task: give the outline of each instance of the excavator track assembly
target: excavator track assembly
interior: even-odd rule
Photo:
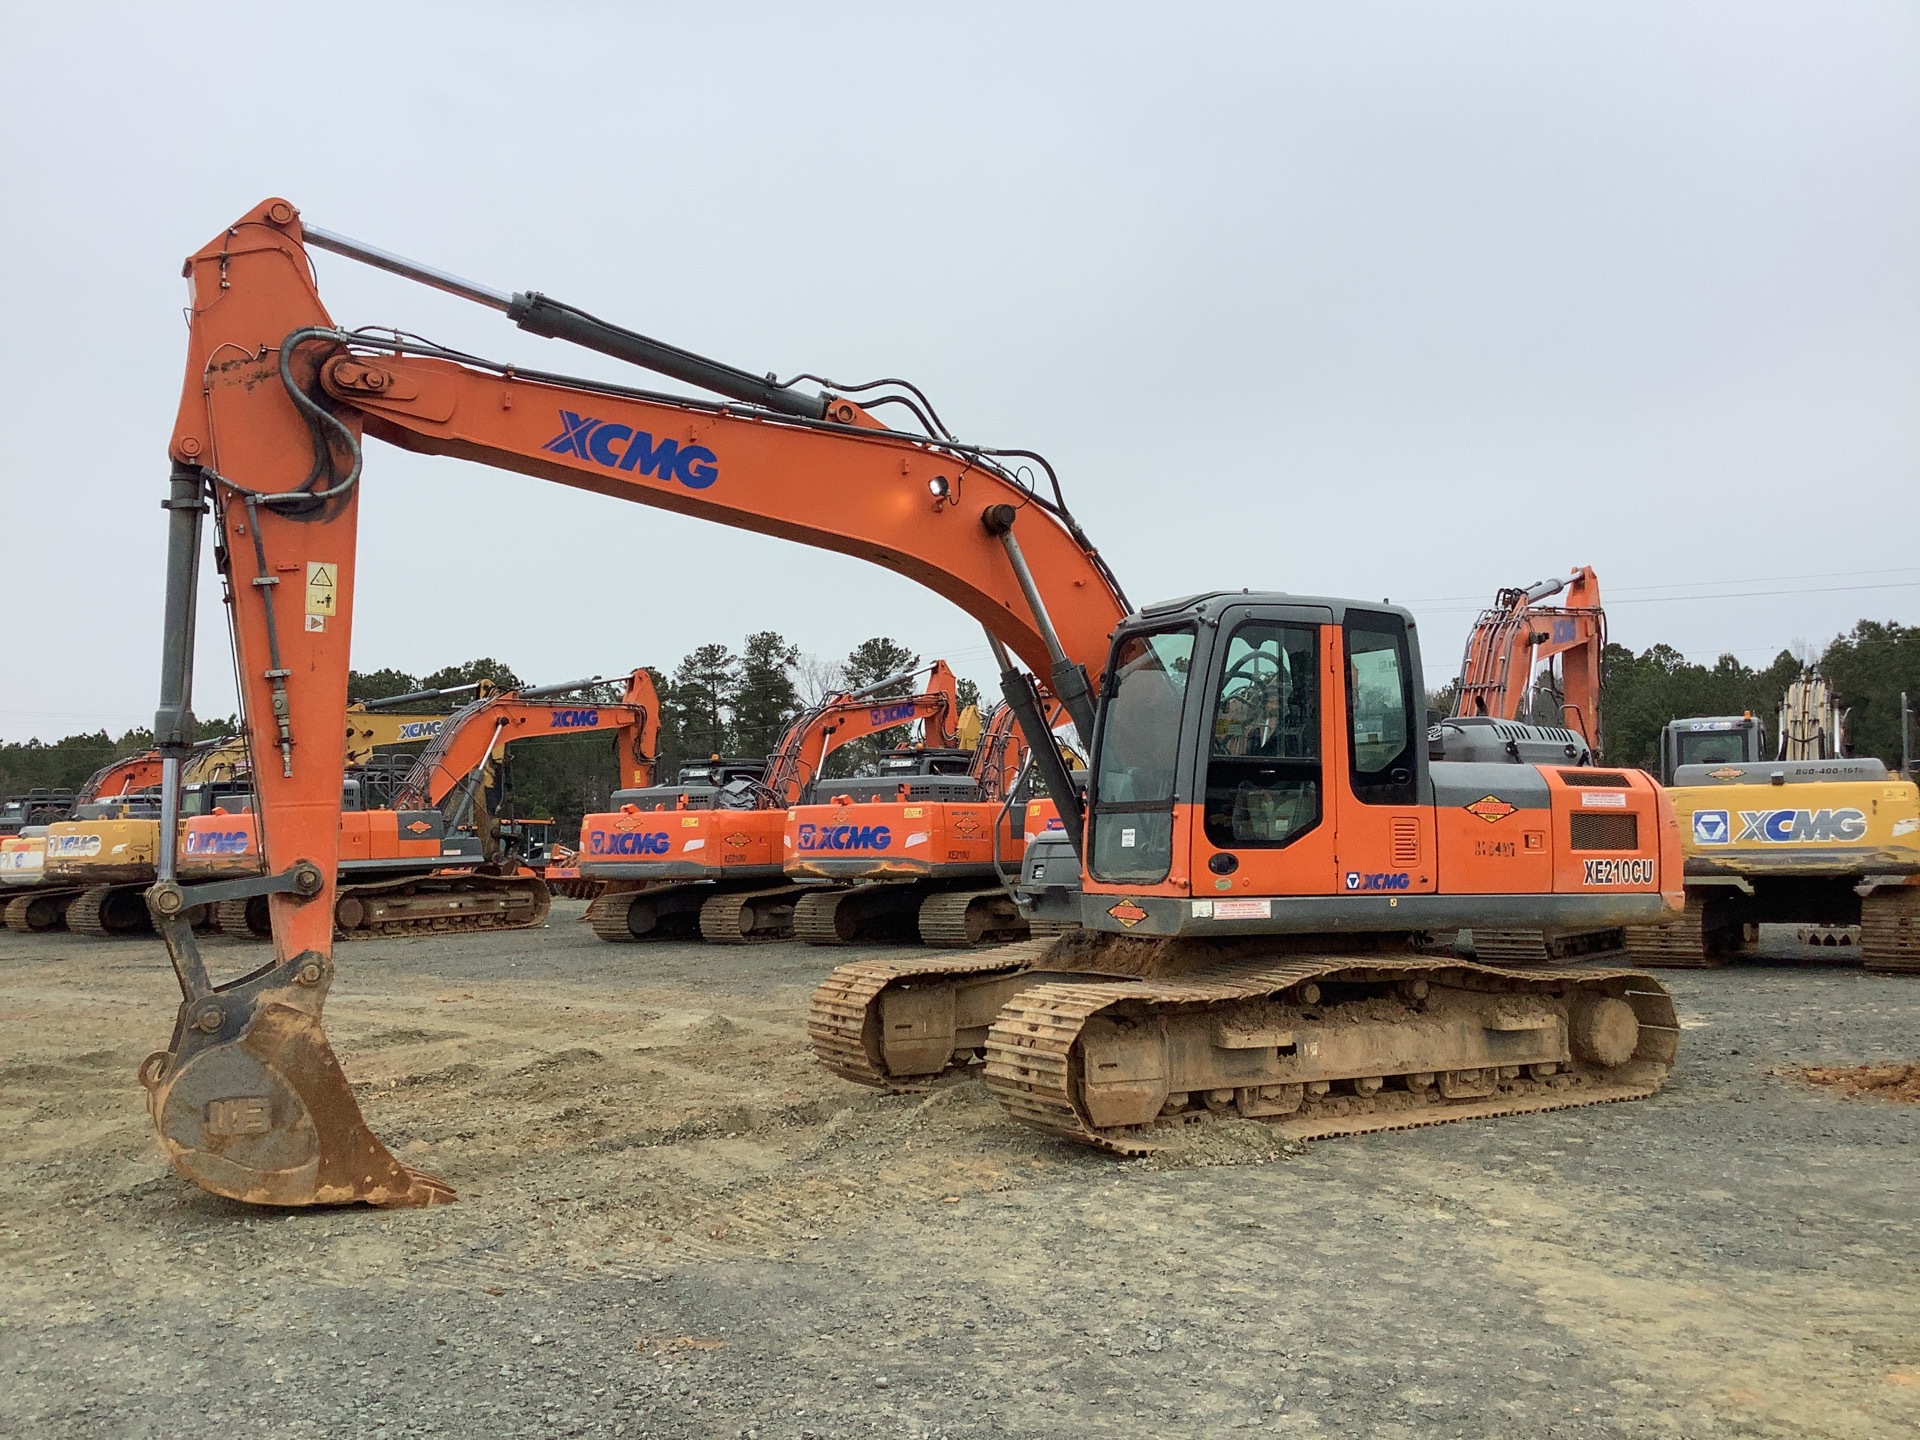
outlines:
[[[874,881],[842,887],[822,887],[802,896],[794,911],[793,934],[808,944],[825,946],[871,943],[921,943],[940,948],[962,948],[1018,942],[1030,938],[1031,928],[1003,887],[930,890],[925,881]]]
[[[1043,939],[974,962],[862,963],[841,967],[817,990],[808,1029],[818,1058],[844,1078],[889,1089],[915,1089],[985,1058],[985,1081],[1015,1119],[1097,1148],[1134,1156],[1156,1148],[1155,1131],[1229,1114],[1265,1121],[1290,1138],[1309,1139],[1647,1097],[1663,1084],[1677,1051],[1678,1027],[1669,995],[1649,975],[1599,967],[1521,969],[1380,954],[1241,958],[1196,968],[1167,979],[1043,969],[1072,960]]]
[[[263,895],[218,902],[213,908],[213,930],[220,935],[233,939],[250,940],[271,939],[271,932],[267,898]]]
[[[1859,949],[1862,965],[1871,972],[1920,973],[1920,885],[1910,884],[1874,892],[1863,899]]]
[[[1742,932],[1737,926],[1711,932],[1706,928],[1704,899],[1696,894],[1689,894],[1682,912],[1670,924],[1626,927],[1627,949],[1633,963],[1662,968],[1714,968],[1727,964],[1738,951]]]
[[[543,881],[535,876],[477,876],[463,875],[433,875],[385,883],[345,886],[335,902],[335,933],[344,939],[356,939],[533,928],[544,922],[551,908],[551,898]]]
[[[1624,960],[1627,944],[1624,929],[1612,929],[1553,935],[1541,930],[1477,929],[1473,931],[1474,956],[1482,963],[1495,966],[1564,964],[1576,961]]]
[[[795,905],[802,891],[792,885],[778,885],[755,889],[717,894],[705,900],[698,911],[698,927],[701,938],[709,943],[742,944],[793,938]]]
[[[605,891],[590,903],[585,917],[598,938],[613,944],[692,939],[700,933],[700,918],[703,906],[713,895],[711,885],[670,883]]]
[[[66,928],[69,904],[81,892],[69,889],[15,896],[6,900],[0,911],[0,921],[10,931],[17,933],[42,933]]]
[[[1051,947],[1049,941],[999,949],[990,956],[899,961],[866,960],[837,967],[814,991],[808,1018],[808,1036],[820,1063],[846,1079],[877,1088],[911,1092],[978,1063],[987,1030],[1004,1003],[1024,985],[1034,984],[1032,964]]]
[[[937,892],[924,898],[917,913],[917,927],[922,943],[941,948],[967,948],[1010,943],[1030,939],[1031,929],[1005,888],[995,887]]]
[[[152,922],[144,900],[143,887],[104,885],[87,888],[66,907],[66,923],[69,931],[94,938],[110,938],[151,933]]]

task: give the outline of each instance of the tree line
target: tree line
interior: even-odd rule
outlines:
[[[1863,620],[1812,657],[1784,651],[1758,670],[1726,654],[1710,665],[1697,664],[1663,643],[1636,654],[1620,645],[1606,647],[1603,676],[1603,752],[1612,764],[1656,768],[1659,730],[1672,718],[1752,712],[1766,720],[1772,737],[1775,712],[1788,685],[1809,662],[1822,670],[1849,711],[1853,751],[1897,766],[1901,757],[1899,706],[1902,691],[1920,707],[1920,626]],[[712,755],[765,756],[797,713],[831,691],[858,689],[920,665],[920,654],[890,637],[870,637],[838,662],[804,655],[775,631],[748,634],[738,651],[723,643],[700,645],[669,672],[651,671],[661,697],[661,776],[671,778],[682,762]],[[514,747],[508,769],[514,813],[553,818],[569,833],[581,816],[610,801],[613,740],[589,733]],[[38,788],[75,789],[103,764],[152,745],[151,731],[131,728],[115,738],[104,730],[45,741],[0,744],[0,796]],[[530,683],[501,661],[484,657],[417,676],[394,669],[350,673],[349,698],[367,700],[488,680],[506,689]],[[855,773],[875,760],[882,742],[870,740],[847,746],[835,756],[831,774]],[[198,722],[202,739],[233,733],[238,722],[232,717]],[[962,679],[961,704],[978,703],[977,687]],[[453,697],[421,709],[452,711],[465,697]],[[617,684],[598,697],[613,699]],[[1444,710],[1445,691],[1434,697]]]

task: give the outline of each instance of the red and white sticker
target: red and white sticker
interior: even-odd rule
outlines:
[[[1213,919],[1218,920],[1262,920],[1271,918],[1271,900],[1267,898],[1251,899],[1215,899],[1212,903]]]
[[[1581,803],[1584,808],[1601,808],[1618,809],[1627,808],[1627,794],[1622,791],[1582,791],[1581,796]]]

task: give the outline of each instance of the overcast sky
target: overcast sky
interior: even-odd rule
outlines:
[[[1920,15],[1915,3],[1207,5],[391,5],[357,8],[8,3],[0,13],[0,211],[6,262],[0,503],[6,626],[0,657],[0,739],[149,723],[157,690],[167,442],[184,359],[182,258],[268,194],[289,197],[311,221],[503,289],[535,289],[752,370],[914,379],[964,439],[1042,450],[1135,602],[1226,585],[1394,598],[1420,613],[1431,684],[1451,674],[1474,609],[1496,590],[1586,562],[1600,571],[1614,639],[1760,663],[1797,640],[1819,644],[1863,616],[1920,623]],[[673,662],[694,645],[772,627],[821,656],[884,632],[986,677],[984,641],[967,617],[909,582],[855,560],[373,443],[364,487],[355,665],[421,671],[486,653],[541,681]],[[394,324],[500,360],[609,377],[636,373],[518,330],[493,313],[318,253],[321,294],[342,324]],[[202,633],[197,710],[224,715],[234,703],[223,631]]]

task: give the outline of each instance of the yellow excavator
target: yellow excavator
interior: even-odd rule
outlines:
[[[1672,720],[1661,732],[1660,775],[1674,806],[1684,848],[1685,910],[1669,925],[1628,927],[1628,947],[1636,962],[1657,966],[1700,968],[1728,963],[1753,945],[1759,924],[1793,924],[1803,939],[1838,949],[1856,947],[1859,960],[1869,970],[1920,973],[1920,789],[1914,784],[1911,756],[1897,775],[1880,759],[1848,755],[1846,713],[1824,677],[1810,670],[1791,683],[1779,709],[1777,743],[1769,759],[1765,723],[1751,713]]]

